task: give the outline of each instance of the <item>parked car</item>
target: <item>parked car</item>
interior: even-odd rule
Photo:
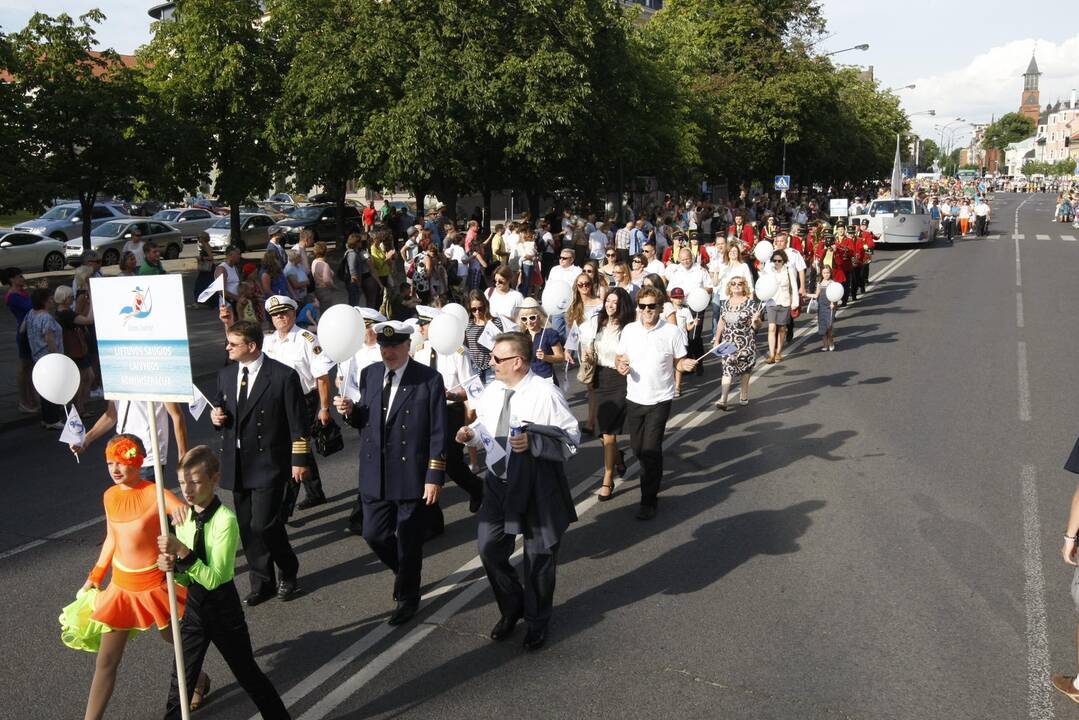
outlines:
[[[12,230],[8,231],[0,230],[0,270],[17,267],[25,271],[57,271],[63,269],[66,261],[64,243],[56,239],[39,234]]]
[[[265,200],[268,202],[285,203],[297,206],[306,203],[307,199],[302,194],[286,193],[275,193]]]
[[[297,208],[286,218],[274,224],[269,230],[270,235],[279,231],[285,233],[284,246],[288,247],[298,242],[300,230],[307,228],[313,229],[319,240],[329,242],[338,240],[335,215],[335,205],[310,205]],[[362,221],[360,212],[357,208],[347,205],[344,207],[345,233],[362,229]]]
[[[145,219],[127,218],[107,222],[95,228],[91,234],[91,248],[99,253],[103,265],[113,265],[119,262],[124,244],[131,239],[131,233],[136,228],[140,230],[144,241],[154,241],[161,250],[164,259],[177,259],[182,251],[182,239],[180,231],[161,222]],[[66,243],[65,251],[68,264],[76,267],[80,266],[83,249],[81,238]]]
[[[77,203],[63,203],[55,206],[38,218],[24,222],[14,227],[15,231],[34,233],[48,236],[65,243],[69,238],[82,238],[82,219],[81,206]],[[95,227],[107,222],[128,216],[120,205],[112,203],[100,203],[93,206],[91,224]]]
[[[206,230],[212,225],[219,220],[219,217],[204,209],[198,208],[189,208],[185,209],[174,209],[162,210],[153,215],[151,219],[161,221],[179,230],[185,242],[194,238],[198,233]]]
[[[190,198],[187,204],[193,208],[205,209],[218,216],[229,214],[229,207],[221,201],[204,198]]]
[[[240,218],[241,227],[240,232],[240,247],[244,251],[266,248],[269,236],[268,228],[273,225],[273,219],[270,215],[263,213],[241,213]],[[223,252],[231,242],[231,218],[227,216],[217,220],[207,231],[210,237],[210,247],[216,252]]]
[[[129,214],[132,216],[145,217],[151,217],[163,210],[166,206],[163,202],[155,200],[146,200],[130,204]]]

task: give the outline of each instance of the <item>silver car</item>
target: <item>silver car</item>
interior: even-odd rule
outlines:
[[[182,239],[181,232],[159,221],[131,218],[128,219],[111,221],[97,227],[91,233],[91,248],[99,253],[103,265],[113,265],[119,263],[125,243],[131,239],[133,230],[137,229],[141,232],[143,241],[153,241],[161,250],[163,259],[177,259],[182,251]],[[69,264],[76,267],[80,264],[83,248],[81,240],[73,240],[66,243],[66,257]]]
[[[170,209],[162,210],[153,215],[151,219],[166,223],[180,231],[185,242],[193,239],[201,232],[206,230],[217,221],[220,217],[204,209],[196,208],[179,209]]]
[[[61,241],[38,234],[25,232],[0,230],[0,270],[17,267],[28,272],[63,270],[65,264],[64,245]]]
[[[263,213],[241,213],[239,218],[241,227],[239,244],[242,251],[265,248],[268,244],[269,235],[268,228],[275,223],[270,215]],[[210,237],[210,245],[213,251],[222,253],[231,242],[231,218],[227,216],[218,219],[207,231]]]
[[[63,203],[55,206],[38,218],[24,222],[13,229],[22,232],[29,232],[49,236],[62,242],[75,238],[82,238],[82,227],[81,206],[77,203]],[[96,227],[106,222],[120,218],[126,218],[127,214],[119,205],[112,203],[98,203],[92,208],[91,225]]]

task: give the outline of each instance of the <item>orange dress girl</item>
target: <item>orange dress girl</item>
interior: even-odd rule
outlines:
[[[101,632],[146,630],[153,626],[163,630],[170,624],[170,613],[166,577],[157,565],[158,549],[157,540],[160,530],[154,482],[138,480],[131,483],[113,485],[103,494],[107,525],[107,535],[96,563],[88,576],[88,582],[99,587],[110,565],[112,569],[111,582],[93,600],[90,626]],[[106,452],[109,461],[140,467],[144,457],[138,446],[124,438],[111,442]],[[165,491],[166,512],[187,506],[174,495]],[[182,616],[187,589],[177,584],[176,589],[179,611]],[[96,649],[92,645],[81,649]]]

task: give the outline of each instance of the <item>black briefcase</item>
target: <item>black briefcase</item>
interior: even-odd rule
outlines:
[[[312,427],[311,435],[313,444],[316,451],[323,456],[329,456],[343,449],[344,445],[341,430],[337,423],[331,419],[327,425],[323,425],[317,418]]]

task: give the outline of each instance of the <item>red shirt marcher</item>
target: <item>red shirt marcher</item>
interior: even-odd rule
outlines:
[[[816,245],[816,256],[823,266],[830,248],[832,252],[831,266],[833,271],[833,280],[842,283],[846,281],[846,274],[840,261],[839,254],[836,244],[828,245],[822,241]]]
[[[858,252],[859,262],[863,264],[871,261],[875,246],[875,238],[872,232],[867,230],[862,232],[856,245]]]
[[[730,225],[727,232],[728,237],[733,234],[743,243],[743,253],[751,250],[755,242],[755,235],[752,226],[748,224],[743,224],[740,229],[735,225]]]
[[[362,217],[364,225],[368,225],[369,226],[374,225],[376,216],[377,216],[377,211],[373,208],[368,207],[363,210]]]
[[[855,246],[854,240],[850,236],[845,236],[841,240],[837,240],[835,244],[835,250],[836,264],[846,273],[851,272],[854,266]]]

